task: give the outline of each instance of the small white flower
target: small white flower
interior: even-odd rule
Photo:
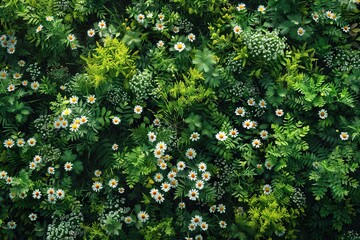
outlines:
[[[100,177],[102,173],[102,171],[98,170],[96,170],[95,169],[94,174],[96,177]]]
[[[190,136],[190,140],[193,141],[198,141],[200,138],[200,134],[196,132],[193,132]]]
[[[42,195],[40,190],[38,189],[37,189],[33,191],[32,195],[34,199],[40,199]]]
[[[8,222],[7,225],[9,229],[15,229],[17,226],[16,222],[15,222],[11,220],[11,221]]]
[[[77,104],[78,102],[78,97],[76,96],[72,96],[69,100],[70,104]]]
[[[196,40],[196,36],[192,33],[191,32],[188,36],[188,40],[191,42],[195,41]]]
[[[318,113],[318,114],[321,119],[326,119],[328,116],[328,114],[326,110],[325,109],[321,109]]]
[[[56,197],[59,199],[64,199],[65,198],[65,194],[64,190],[60,189],[59,188],[56,192]]]
[[[118,185],[118,181],[115,179],[111,179],[108,184],[111,188],[116,188]]]
[[[160,48],[164,46],[164,42],[161,40],[160,39],[157,43],[157,47]]]
[[[101,29],[105,29],[106,27],[106,22],[103,20],[102,20],[98,23],[98,27]]]
[[[143,107],[139,105],[136,105],[134,108],[134,113],[139,114],[141,114],[143,110]]]
[[[198,199],[199,197],[199,193],[197,189],[191,189],[188,193],[188,195],[189,199],[194,201]]]
[[[203,189],[204,185],[204,181],[202,180],[197,180],[195,184],[195,187],[200,190]]]
[[[165,199],[163,194],[159,193],[158,194],[157,193],[155,197],[154,195],[154,198],[156,202],[161,204]]]
[[[170,183],[166,182],[165,182],[161,184],[161,190],[165,192],[168,192],[169,191],[171,187]]]
[[[31,88],[32,89],[36,91],[36,89],[37,91],[40,85],[38,81],[35,81],[30,84]]]
[[[71,171],[73,167],[73,164],[70,162],[66,162],[64,165],[65,172],[66,171]]]
[[[35,146],[36,145],[36,141],[35,138],[29,138],[27,142],[29,146]]]
[[[226,228],[227,227],[227,223],[224,221],[219,221],[219,224],[220,228]]]
[[[345,141],[349,139],[349,134],[346,132],[341,132],[340,137],[341,140]]]
[[[259,148],[261,145],[261,141],[258,139],[254,139],[252,142],[252,146],[256,148]]]
[[[15,85],[14,84],[10,84],[7,88],[8,92],[10,92],[15,91]]]
[[[112,120],[112,122],[114,125],[118,125],[121,121],[120,118],[115,116]]]
[[[139,221],[143,222],[147,222],[145,221],[149,220],[149,214],[148,214],[144,211],[140,211],[137,216]]]
[[[281,109],[277,109],[275,112],[276,116],[279,116],[280,117],[284,115],[284,111]]]
[[[53,167],[48,167],[48,171],[47,169],[48,174],[54,175],[55,173],[55,168]]]
[[[189,159],[193,159],[195,158],[197,154],[195,150],[196,149],[191,148],[187,149],[187,150],[185,154],[185,156]]]
[[[237,10],[240,11],[245,10],[246,9],[246,5],[243,3],[239,3],[237,7]]]
[[[29,163],[29,167],[32,171],[33,170],[35,169],[37,165],[36,162],[33,161]]]
[[[117,145],[116,143],[112,145],[112,150],[117,151],[118,149],[118,143]]]
[[[243,107],[239,107],[235,109],[235,114],[238,116],[244,117],[246,112],[244,108]]]
[[[206,172],[202,173],[202,179],[205,181],[209,181],[211,177],[211,174],[209,172]]]
[[[229,134],[232,138],[236,138],[238,135],[239,134],[237,129],[235,127],[233,130],[232,128],[229,132]]]
[[[297,30],[297,33],[299,36],[303,36],[305,32],[305,29],[301,27],[300,26]]]
[[[194,171],[190,171],[188,175],[188,178],[193,181],[196,181],[197,179],[197,173]]]
[[[225,213],[226,209],[225,205],[221,204],[219,204],[217,208],[218,212],[221,213]]]
[[[156,173],[154,177],[154,180],[157,182],[161,182],[163,179],[163,175],[160,173]]]
[[[29,219],[32,221],[36,221],[37,217],[37,214],[33,213],[29,214]]]
[[[186,206],[187,205],[183,202],[180,202],[178,205],[178,206],[180,209],[184,209]]]
[[[98,192],[103,188],[103,187],[102,183],[101,183],[97,181],[93,183],[92,187],[93,191]]]
[[[208,224],[206,222],[202,222],[200,225],[200,228],[204,231],[208,230]]]
[[[243,31],[241,27],[237,25],[233,28],[233,30],[235,34],[239,34]]]
[[[220,141],[225,141],[227,138],[227,136],[225,132],[220,131],[220,133],[219,131],[216,135],[216,139]]]
[[[180,52],[184,50],[185,48],[185,44],[181,42],[177,42],[174,46],[174,49]]]
[[[14,145],[14,141],[11,139],[6,139],[3,144],[5,148],[12,148]]]
[[[198,167],[199,171],[204,172],[206,171],[207,167],[207,166],[204,162],[200,162],[198,165]]]
[[[181,161],[177,163],[177,169],[180,171],[184,170],[186,166],[185,162],[183,161]]]
[[[263,5],[259,5],[258,7],[258,11],[261,13],[264,13],[266,9]]]
[[[156,140],[156,136],[154,132],[150,132],[146,135],[148,136],[148,140],[151,142],[157,141]]]
[[[266,186],[265,184],[263,188],[264,194],[269,195],[272,191],[271,186],[268,184],[266,184]]]

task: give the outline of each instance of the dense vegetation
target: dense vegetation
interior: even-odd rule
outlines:
[[[185,0],[158,1],[152,0],[117,1],[107,0],[3,0],[0,5],[0,142],[0,239],[150,239],[360,239],[360,168],[360,111],[359,107],[360,75],[360,0],[271,0],[265,1]]]

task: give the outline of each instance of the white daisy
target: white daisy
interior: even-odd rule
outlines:
[[[115,116],[112,120],[112,122],[114,125],[118,125],[121,121],[120,118]]]
[[[189,199],[194,201],[198,199],[199,197],[199,193],[197,189],[191,189],[188,193],[188,195]]]
[[[219,131],[216,135],[216,139],[220,141],[225,141],[227,138],[227,136],[225,132],[220,131],[220,133]]]
[[[174,49],[180,52],[184,50],[185,48],[185,44],[182,42],[178,42],[174,45]]]
[[[187,150],[185,154],[185,156],[189,159],[193,159],[195,158],[197,154],[195,150],[196,149],[191,148],[187,149]]]
[[[93,191],[98,192],[103,188],[102,183],[101,183],[97,181],[93,183],[92,187]]]
[[[139,105],[136,105],[134,108],[134,113],[139,114],[141,114],[143,110],[143,107]]]
[[[145,221],[149,220],[149,214],[148,214],[144,211],[140,211],[137,216],[139,221],[143,222],[147,222]]]

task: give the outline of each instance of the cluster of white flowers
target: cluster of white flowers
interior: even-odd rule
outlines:
[[[266,61],[264,62],[270,61],[277,58],[278,55],[283,55],[286,46],[285,42],[286,38],[280,38],[277,32],[268,32],[259,31],[255,32],[248,32],[244,33],[244,37],[245,43],[248,49],[251,56],[261,61]]]
[[[143,72],[138,71],[129,82],[129,87],[132,92],[137,100],[145,100],[154,93],[155,89],[151,73],[146,70],[142,71]]]
[[[9,31],[7,35],[5,34],[1,35],[0,38],[0,44],[2,47],[7,49],[7,53],[10,54],[14,54],[16,49],[17,39],[14,35],[14,32],[10,31]]]
[[[70,214],[60,215],[62,216],[54,215],[52,216],[53,222],[47,226],[46,240],[55,240],[72,239],[76,239],[81,238],[82,235],[83,237],[83,229],[81,226],[84,220],[82,213],[72,212]]]
[[[360,69],[360,51],[355,49],[343,49],[337,48],[333,51],[330,51],[325,57],[325,61],[328,67],[334,69],[336,69],[342,71],[348,71],[351,69]]]

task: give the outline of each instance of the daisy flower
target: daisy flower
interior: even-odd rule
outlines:
[[[54,204],[55,204],[57,200],[55,195],[48,195],[48,202]]]
[[[245,120],[242,124],[243,128],[249,129],[252,128],[252,121],[249,119]]]
[[[15,85],[14,84],[10,84],[7,88],[8,92],[11,92],[15,90]]]
[[[124,222],[127,224],[129,224],[133,222],[133,218],[132,220],[131,216],[128,216],[124,218]]]
[[[28,85],[28,81],[26,80],[25,80],[21,82],[22,85],[26,87]]]
[[[15,222],[12,220],[8,222],[7,225],[9,229],[15,229],[17,226],[16,222]]]
[[[233,28],[233,30],[235,34],[239,34],[243,31],[241,27],[237,25]]]
[[[197,179],[197,173],[194,171],[190,171],[188,175],[188,178],[193,181],[196,181]]]
[[[13,76],[14,79],[19,79],[23,76],[19,73],[14,73]]]
[[[88,122],[88,118],[85,116],[81,116],[80,120],[80,124],[84,124]]]
[[[9,54],[13,54],[15,51],[15,47],[11,46],[9,46],[7,50],[7,51]]]
[[[221,204],[219,204],[217,208],[217,211],[220,213],[225,213],[226,209],[225,205]]]
[[[48,167],[48,171],[47,169],[48,174],[54,175],[55,173],[55,168],[53,167]]]
[[[266,8],[264,7],[266,6],[260,5],[259,5],[257,10],[261,13],[265,13]]]
[[[208,230],[208,224],[206,222],[202,222],[200,225],[201,229],[204,231]]]
[[[148,140],[151,142],[157,141],[156,140],[156,136],[154,132],[150,132],[146,135],[148,136]]]
[[[343,140],[344,141],[349,139],[349,134],[346,132],[341,132],[340,136],[341,140]]]
[[[35,146],[36,145],[36,141],[35,138],[29,138],[27,142],[29,146]]]
[[[177,175],[177,173],[172,171],[170,171],[167,176],[169,180],[174,180]]]
[[[160,39],[157,43],[157,47],[160,48],[164,46],[164,42],[161,40]]]
[[[161,204],[165,199],[163,194],[159,193],[154,197],[154,198],[156,202]]]
[[[47,191],[48,196],[49,195],[53,195],[55,192],[54,188],[49,188]]]
[[[178,185],[178,180],[174,179],[172,179],[171,181],[170,179],[170,184],[172,188],[176,188]]]
[[[93,183],[92,188],[93,191],[98,192],[103,188],[102,183],[101,183],[97,181]]]
[[[199,234],[195,236],[195,240],[203,240],[203,239],[202,235]]]
[[[94,175],[97,177],[100,177],[102,173],[102,171],[101,171],[97,169],[97,170],[94,171]]]
[[[38,189],[37,189],[33,191],[32,195],[34,199],[40,199],[42,195],[41,191]]]
[[[154,152],[153,151],[155,157],[157,158],[161,158],[162,157],[164,152],[160,149],[155,149]]]
[[[169,191],[171,187],[170,183],[166,182],[165,182],[161,184],[161,190],[165,192],[168,192]]]
[[[87,31],[87,35],[90,37],[94,37],[95,33],[95,30],[94,29],[90,29]]]
[[[334,13],[331,13],[330,17],[329,18],[335,21],[336,21],[337,17],[338,16]]]
[[[112,188],[116,188],[118,184],[118,181],[116,179],[113,179],[109,180],[109,181],[108,185]]]
[[[149,220],[149,214],[148,214],[144,211],[140,211],[137,216],[139,221],[143,222],[147,222],[145,221]]]
[[[121,195],[122,194],[125,192],[125,188],[121,187],[119,189],[118,187],[118,191]]]
[[[143,23],[145,19],[145,16],[143,14],[139,14],[136,18],[136,19],[139,23]]]
[[[190,136],[191,141],[198,141],[200,138],[200,134],[196,132],[193,132]]]
[[[159,193],[159,190],[154,188],[150,190],[150,194],[153,198],[154,197]]]
[[[106,22],[103,20],[102,20],[98,23],[98,27],[101,29],[105,29],[106,27]]]
[[[226,228],[227,224],[225,221],[219,221],[219,224],[220,228]]]
[[[7,177],[5,181],[6,181],[6,184],[11,185],[13,181],[12,177]]]
[[[177,42],[174,46],[174,49],[180,52],[184,50],[185,48],[185,44],[181,42]]]
[[[55,124],[53,124],[55,129],[60,129],[61,127],[61,122],[58,120],[53,123]]]
[[[264,194],[269,195],[272,191],[271,186],[268,184],[264,185],[263,188]]]
[[[160,13],[158,16],[158,19],[161,21],[163,21],[165,18],[164,14]]]
[[[199,193],[197,189],[191,189],[188,193],[188,195],[189,199],[194,201],[198,199],[199,197]]]
[[[259,102],[259,104],[258,104],[260,108],[266,108],[267,104],[265,100],[263,99],[262,98]]]
[[[112,150],[117,151],[118,149],[118,143],[117,145],[116,143],[112,145]]]
[[[77,132],[80,126],[80,124],[75,123],[71,123],[73,124],[70,124],[70,130],[74,132]]]
[[[204,181],[200,180],[197,180],[195,186],[196,188],[200,190],[203,189],[204,185]]]
[[[264,130],[263,129],[260,133],[260,137],[264,140],[268,138],[268,131]]]
[[[78,102],[78,97],[76,96],[72,96],[69,100],[70,104],[77,104]]]
[[[195,231],[196,229],[196,225],[192,223],[191,223],[188,225],[188,229],[191,231]]]
[[[72,112],[72,110],[68,108],[64,109],[66,110],[63,110],[61,115],[62,115],[66,116],[71,114]]]
[[[280,117],[284,115],[284,111],[281,109],[277,109],[275,112],[276,116],[279,116]]]
[[[180,209],[184,209],[186,206],[187,205],[183,202],[180,202],[178,205],[178,206]]]
[[[238,136],[238,131],[235,127],[233,130],[232,128],[229,132],[229,137],[230,135],[233,139],[234,138]]]
[[[157,23],[156,24],[156,30],[161,31],[164,29],[164,24],[160,22],[159,22]]]
[[[312,14],[312,19],[316,22],[320,21],[319,20],[319,15],[316,13],[312,13],[311,16]]]
[[[89,95],[87,98],[87,103],[93,104],[93,102],[94,104],[96,100],[95,95]]]
[[[65,120],[61,122],[61,126],[62,128],[66,128],[68,126],[68,122],[69,121]]]
[[[163,175],[160,173],[156,173],[154,177],[155,182],[161,182],[163,179]]]
[[[73,164],[70,162],[66,162],[64,165],[65,172],[66,171],[71,171],[73,167]]]
[[[297,30],[297,33],[299,36],[303,36],[305,32],[305,29],[301,27],[300,26]]]
[[[225,132],[220,131],[220,132],[217,133],[215,137],[216,137],[217,140],[221,141],[225,141],[227,138],[227,136]]]
[[[160,149],[161,151],[165,151],[167,149],[167,145],[162,141],[160,143],[159,141],[156,145],[156,149]]]
[[[5,148],[12,148],[14,145],[14,141],[11,139],[6,139],[3,144]]]
[[[6,41],[7,39],[7,35],[3,34],[0,38],[0,41]]]
[[[40,85],[38,81],[35,81],[30,84],[31,88],[31,89],[35,90],[39,90],[38,89]]]
[[[0,174],[0,179],[5,179],[7,176],[7,172],[5,171],[1,171]]]
[[[33,213],[30,213],[32,214],[28,214],[30,215],[28,216],[31,221],[36,221],[37,217],[37,214]]]
[[[199,171],[204,172],[206,171],[207,167],[207,166],[204,162],[200,162],[198,165],[198,167]]]
[[[28,196],[27,195],[25,192],[21,192],[23,193],[20,193],[19,197],[22,199],[24,199]]]
[[[76,39],[74,35],[75,34],[70,34],[67,36],[67,40],[70,42],[74,41]]]
[[[183,161],[181,161],[177,163],[177,169],[180,171],[184,170],[186,166],[185,162]]]
[[[243,3],[239,3],[237,7],[236,7],[238,11],[241,11],[246,9],[246,5]]]
[[[192,223],[196,225],[200,225],[202,221],[203,220],[201,216],[197,215],[196,214],[193,218],[192,216],[191,223]]]
[[[40,162],[41,164],[42,159],[43,158],[39,155],[35,155],[33,159],[35,163],[39,164]]]
[[[247,104],[250,106],[254,106],[256,103],[254,99],[252,98],[251,98],[247,100]]]
[[[237,109],[236,107],[235,113],[238,117],[239,116],[243,117],[244,116],[246,112],[244,108],[242,107],[238,107]]]
[[[196,40],[196,36],[192,33],[190,33],[187,37],[190,42],[194,42]]]
[[[265,167],[269,170],[271,170],[273,166],[271,163],[272,162],[266,161],[265,162]]]
[[[42,32],[43,26],[44,25],[39,25],[36,29],[36,33],[40,32],[41,30]]]
[[[187,149],[187,150],[185,154],[185,156],[189,159],[193,159],[195,158],[197,154],[195,150],[196,149],[191,148]]]
[[[259,148],[261,145],[261,141],[259,139],[256,139],[252,140],[252,146],[256,148]]]
[[[208,172],[204,172],[202,175],[202,179],[205,181],[209,181],[211,177],[211,174]]]
[[[180,27],[174,26],[172,31],[176,34],[177,33],[178,33],[180,29],[178,28]]]
[[[115,116],[112,120],[112,122],[114,125],[118,125],[121,121],[120,118]]]
[[[134,108],[134,113],[139,114],[141,114],[143,110],[143,107],[139,105],[136,105]]]
[[[56,197],[59,199],[64,199],[65,198],[65,194],[64,190],[60,189],[59,188],[56,192]]]
[[[0,73],[0,79],[6,79],[7,75],[7,71],[3,70],[1,70]]]
[[[348,25],[346,25],[340,28],[346,33],[350,31],[350,26]]]
[[[328,116],[328,114],[326,110],[325,109],[321,109],[318,113],[318,114],[321,119],[326,119]]]
[[[209,209],[210,214],[211,213],[215,213],[216,209],[217,209],[216,205],[212,205]]]
[[[155,126],[160,126],[160,124],[161,124],[159,119],[157,118],[153,120],[154,127]]]

